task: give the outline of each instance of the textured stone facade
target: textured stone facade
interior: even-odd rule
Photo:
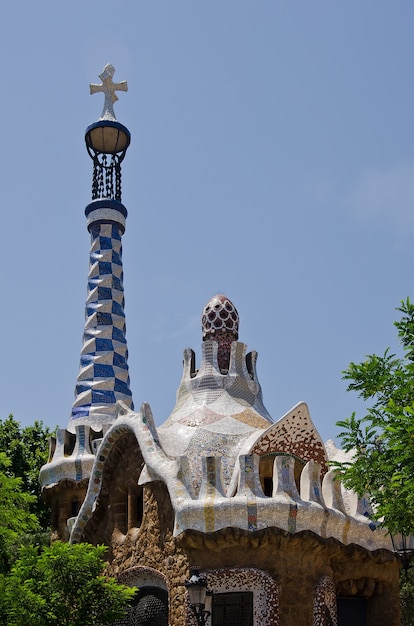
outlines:
[[[129,478],[133,484],[138,478],[142,465],[138,447],[131,436],[124,436],[113,451],[104,474],[102,491],[104,498],[97,507],[94,516],[85,524],[82,540],[107,544],[109,548],[108,572],[133,585],[153,585],[168,590],[170,626],[181,626],[194,623],[184,584],[189,577],[191,567],[198,566],[206,577],[210,588],[217,594],[227,590],[254,590],[254,624],[274,626],[314,626],[336,624],[336,595],[367,598],[367,626],[395,626],[399,625],[398,590],[398,564],[391,552],[385,549],[370,551],[355,545],[346,546],[332,538],[322,538],[308,531],[293,534],[276,528],[269,528],[253,532],[231,527],[210,533],[188,530],[177,537],[174,536],[174,512],[166,485],[161,481],[151,482],[143,488],[143,512],[141,526],[121,531],[116,513],[125,501],[125,467]],[[327,621],[327,609],[333,621]]]

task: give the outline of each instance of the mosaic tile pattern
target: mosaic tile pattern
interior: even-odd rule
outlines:
[[[203,341],[212,340],[217,343],[217,361],[219,368],[222,373],[226,373],[229,368],[231,348],[232,342],[238,339],[239,318],[238,313],[232,302],[228,298],[222,294],[218,294],[212,298],[204,308],[202,316],[202,331]]]
[[[337,605],[335,584],[331,578],[327,576],[323,576],[318,582],[315,592],[313,615],[313,626],[337,626]]]
[[[276,452],[286,452],[294,455],[304,460],[315,460],[321,467],[324,474],[327,470],[327,456],[324,445],[315,427],[312,422],[307,404],[302,402],[297,405],[264,433],[260,437],[250,451],[259,455],[265,454],[271,451]]]
[[[108,457],[117,440],[128,432],[133,432],[145,462],[139,481],[141,485],[156,480],[162,480],[167,487],[175,515],[174,535],[178,536],[187,529],[209,532],[231,527],[252,531],[274,527],[293,533],[309,530],[322,537],[333,537],[345,544],[355,543],[368,549],[391,548],[389,538],[382,529],[375,529],[367,516],[359,511],[366,511],[364,501],[354,503],[354,516],[347,511],[326,507],[321,493],[325,495],[330,504],[342,505],[335,492],[330,497],[330,489],[337,489],[329,473],[325,476],[323,488],[320,483],[321,473],[310,461],[302,470],[301,493],[297,491],[294,474],[295,457],[281,454],[274,457],[274,489],[271,497],[264,496],[261,486],[259,472],[259,457],[255,455],[240,455],[229,489],[225,489],[220,457],[202,457],[202,477],[199,492],[195,492],[188,475],[189,471],[188,457],[172,458],[166,455],[161,445],[149,406],[144,404],[139,414],[130,413],[125,406],[125,416],[120,416],[107,432],[99,447],[85,500],[72,528],[71,541],[76,542],[81,541],[84,528],[92,516],[101,487]]]
[[[207,580],[208,588],[215,593],[243,592],[246,591],[253,592],[253,623],[263,626],[279,626],[279,588],[275,581],[266,573],[256,569],[236,569],[230,568],[228,569],[208,570],[203,573]]]
[[[202,480],[198,495],[188,482],[188,457],[172,458],[166,455],[158,438],[152,414],[148,405],[143,405],[140,414],[131,413],[124,407],[126,414],[118,418],[105,435],[98,449],[86,497],[71,532],[71,542],[82,541],[83,530],[92,516],[101,488],[107,460],[118,439],[129,432],[133,432],[144,459],[145,465],[138,482],[142,485],[155,480],[162,480],[167,486],[175,516],[174,536],[178,536],[188,528],[206,533],[230,527],[252,531],[274,527],[293,533],[309,530],[322,537],[333,537],[345,544],[355,543],[371,550],[384,547],[390,549],[390,540],[383,530],[373,528],[369,518],[358,511],[364,510],[364,501],[356,505],[355,515],[326,507],[321,496],[316,499],[308,488],[311,483],[314,494],[328,493],[332,482],[329,474],[323,489],[320,483],[320,471],[315,471],[313,463],[309,463],[302,469],[304,490],[298,493],[294,476],[294,457],[287,455],[277,455],[274,460],[274,487],[272,497],[264,496],[261,486],[259,472],[259,457],[255,455],[240,455],[229,490],[225,489],[220,457],[206,457],[202,459]]]
[[[118,224],[98,223],[90,225],[92,243],[90,255],[90,266],[88,280],[88,294],[86,304],[86,318],[80,365],[71,417],[68,427],[70,431],[75,424],[88,424],[97,429],[101,428],[102,424],[114,421],[116,417],[116,401],[122,401],[133,410],[127,359],[128,353],[125,332],[124,296],[121,235],[122,229]]]
[[[345,544],[355,543],[368,549],[390,548],[390,540],[382,529],[377,529],[371,520],[367,501],[338,488],[331,472],[327,472],[325,448],[311,420],[306,403],[300,403],[274,425],[265,409],[255,367],[257,354],[246,355],[246,345],[235,340],[231,344],[228,373],[223,374],[218,365],[218,346],[216,341],[203,341],[203,355],[199,370],[195,369],[194,353],[188,349],[184,354],[184,369],[175,407],[167,421],[157,429],[149,405],[144,404],[139,413],[131,412],[128,405],[120,403],[122,413],[104,436],[97,452],[86,498],[72,528],[71,541],[81,541],[85,526],[92,516],[100,491],[108,457],[112,449],[126,432],[133,432],[145,463],[139,479],[140,485],[159,480],[164,482],[168,490],[175,516],[174,529],[175,537],[189,529],[207,533],[230,527],[254,532],[266,528],[277,528],[293,534],[308,530],[322,537],[333,537]],[[273,492],[268,496],[263,493],[260,474],[260,458],[263,454],[267,457],[266,466],[267,478],[273,481]],[[301,471],[298,490],[295,473]],[[308,462],[304,465],[296,463],[295,457]]]
[[[188,456],[193,473],[192,480],[196,491],[201,481],[201,465],[200,456],[204,454],[221,456],[223,460],[223,472],[225,481],[228,486],[239,453],[243,453],[243,449],[252,436],[255,441],[272,422],[271,418],[263,404],[261,389],[255,368],[256,358],[255,353],[246,354],[247,349],[244,343],[233,341],[231,345],[228,373],[222,375],[218,363],[218,343],[212,340],[205,340],[202,345],[202,361],[198,370],[194,371],[194,353],[188,349],[184,354],[184,369],[175,407],[169,418],[158,430],[163,449],[171,456]],[[250,373],[247,365],[249,361]]]
[[[195,492],[199,490],[203,474],[202,459],[202,455],[216,456],[221,459],[222,467],[222,475],[225,489],[229,486],[237,457],[241,446],[248,436],[248,433],[245,436],[227,435],[219,433],[212,433],[206,430],[199,428],[190,442],[187,448],[186,453],[189,459],[189,465],[192,475],[192,482]]]
[[[233,303],[224,294],[217,294],[208,302],[203,311],[202,316],[202,335],[204,340],[208,337],[210,338],[218,332],[227,332],[231,333],[233,341],[238,339],[239,319],[238,313]]]
[[[95,457],[91,449],[91,444],[90,430],[89,426],[80,424],[75,426],[75,441],[73,446],[69,447],[70,438],[74,436],[64,429],[58,429],[54,443],[54,450],[49,461],[40,469],[39,480],[42,488],[50,487],[62,480],[70,480],[78,482],[90,476],[95,461]]]

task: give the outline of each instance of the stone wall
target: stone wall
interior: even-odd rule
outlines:
[[[323,621],[316,622],[318,613],[315,609],[315,599],[319,582],[326,576],[333,581],[337,595],[363,597],[368,599],[368,626],[399,626],[399,599],[398,590],[399,566],[392,554],[386,550],[368,551],[355,545],[345,546],[333,539],[323,539],[309,532],[290,534],[274,528],[251,532],[231,528],[208,534],[188,530],[177,538],[173,537],[173,513],[166,487],[159,481],[144,487],[144,513],[141,527],[129,530],[126,535],[109,527],[105,529],[105,535],[111,535],[109,573],[119,577],[125,575],[129,569],[139,567],[156,570],[165,580],[169,594],[170,626],[183,626],[192,622],[184,584],[190,574],[190,567],[197,566],[206,574],[209,582],[217,579],[217,570],[253,570],[263,573],[275,582],[278,592],[278,620],[271,623],[277,626],[313,626],[317,623],[323,625]],[[86,531],[86,540],[94,540]]]

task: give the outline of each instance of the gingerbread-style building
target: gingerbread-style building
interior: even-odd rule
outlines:
[[[167,419],[157,428],[148,403],[135,412],[129,385],[122,276],[121,238],[125,228],[127,212],[121,201],[120,166],[130,141],[129,131],[116,120],[112,107],[116,90],[126,90],[126,83],[112,83],[114,68],[108,65],[100,76],[103,84],[91,86],[91,92],[103,91],[106,99],[102,117],[86,130],[86,144],[94,164],[92,200],[86,209],[91,248],[85,330],[73,410],[67,428],[58,431],[51,445],[49,460],[40,473],[44,497],[51,504],[53,536],[74,542],[103,543],[108,546],[108,572],[140,590],[124,624],[183,626],[196,623],[185,584],[196,566],[212,592],[212,614],[206,621],[213,626],[382,626],[399,626],[399,565],[392,552],[389,537],[370,520],[368,502],[343,488],[329,465],[328,452],[311,419],[307,405],[301,402],[280,419],[273,420],[265,407],[256,369],[257,354],[238,339],[239,317],[234,304],[222,293],[211,298],[201,315],[202,351],[199,363],[193,350],[187,349],[175,407]]]

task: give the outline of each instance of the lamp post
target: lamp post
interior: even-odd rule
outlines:
[[[394,553],[397,554],[402,564],[404,570],[406,574],[410,566],[411,561],[414,555],[414,535],[407,535],[402,532],[402,533],[391,534],[391,539]]]
[[[212,601],[213,592],[207,589],[207,582],[205,578],[201,578],[200,575],[199,568],[195,567],[191,569],[191,576],[189,580],[184,583],[187,590],[191,607],[196,617],[198,626],[204,626],[211,615]]]

